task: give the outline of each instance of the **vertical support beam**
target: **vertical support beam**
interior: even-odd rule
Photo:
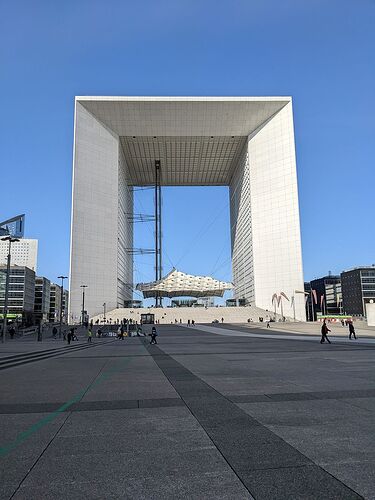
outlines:
[[[160,212],[160,160],[155,160],[155,279],[157,282],[160,278],[160,263],[161,245],[160,238],[161,240],[160,218],[159,220]],[[155,300],[155,308],[162,304],[160,298],[156,293]]]
[[[161,218],[162,210],[162,206],[161,185],[161,178],[160,180],[161,173],[159,169],[159,184],[158,188],[159,194],[158,199],[159,203],[159,258],[159,266],[158,264],[159,272],[159,278],[161,281],[163,272],[162,269],[162,216]],[[159,306],[162,307],[162,296],[160,296],[159,299]]]

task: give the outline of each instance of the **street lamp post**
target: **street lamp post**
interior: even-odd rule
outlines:
[[[85,288],[89,287],[86,285],[80,285],[80,286],[82,289],[82,325],[84,325],[84,320],[85,312],[84,314],[85,308]]]
[[[8,301],[9,285],[10,275],[11,253],[11,244],[20,240],[16,238],[12,238],[11,236],[7,236],[1,239],[3,241],[8,241],[9,243],[8,247],[7,266],[6,276],[5,289],[4,301],[3,316],[3,322],[2,343],[5,343],[7,324]]]
[[[59,333],[59,337],[61,340],[62,332],[62,326],[63,308],[63,291],[64,279],[67,279],[67,276],[64,276],[62,275],[57,278],[60,279],[61,279],[61,294],[60,313],[60,318]]]

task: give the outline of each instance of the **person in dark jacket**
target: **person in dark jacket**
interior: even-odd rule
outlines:
[[[154,325],[152,328],[151,335],[150,333],[151,339],[150,344],[157,344],[156,337],[158,335],[156,329],[156,328]]]
[[[326,321],[325,319],[321,328],[321,338],[320,343],[324,343],[326,341],[331,344],[330,339],[329,341],[327,334],[331,331],[327,326]]]
[[[349,334],[349,339],[351,340],[353,334],[355,340],[356,339],[357,339],[354,326],[352,322],[350,321],[348,324]]]

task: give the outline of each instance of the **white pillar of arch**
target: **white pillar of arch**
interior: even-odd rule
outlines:
[[[78,321],[81,314],[82,304],[82,284],[87,285],[85,292],[85,308],[90,316],[100,313],[103,309],[103,297],[108,311],[123,305],[123,301],[132,297],[132,257],[124,248],[133,246],[132,227],[125,213],[133,210],[132,190],[126,184],[126,164],[119,143],[119,137],[101,123],[77,101],[76,103],[75,118],[73,171],[70,282],[69,309],[69,321]]]
[[[284,315],[293,317],[294,312],[291,301],[294,294],[296,319],[305,320],[304,295],[296,294],[295,290],[303,291],[303,280],[297,181],[292,106],[290,101],[282,110],[249,136],[247,145],[234,173],[230,184],[232,251],[232,264],[236,298],[244,298],[256,306],[273,311],[272,297],[274,293],[284,292],[290,299],[289,304],[284,298]]]

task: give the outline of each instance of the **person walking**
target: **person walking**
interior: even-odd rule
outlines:
[[[156,329],[156,328],[154,325],[152,328],[151,335],[150,333],[151,339],[150,344],[157,344],[156,337],[158,335]]]
[[[355,340],[356,339],[357,339],[354,326],[352,322],[349,322],[348,324],[349,334],[349,339],[351,340],[353,334]]]
[[[91,327],[90,327],[87,332],[87,339],[88,343],[92,343],[92,331]]]
[[[330,339],[329,341],[327,334],[331,331],[327,326],[326,321],[325,319],[321,328],[321,338],[320,343],[324,343],[326,341],[330,344],[331,344]]]
[[[15,329],[12,325],[11,328],[9,330],[9,334],[11,339],[13,339],[15,334]]]
[[[54,339],[56,339],[57,332],[57,328],[54,326],[52,330],[52,334]]]
[[[193,321],[191,323],[194,328],[195,325],[195,320],[191,320]]]
[[[76,328],[74,327],[72,327],[70,331],[71,331],[71,340],[74,341],[78,341],[78,338],[75,332],[76,332]]]
[[[67,339],[68,345],[70,345],[72,338],[72,329],[70,329],[67,335]]]
[[[187,324],[188,327],[190,327],[190,319],[188,319]]]

